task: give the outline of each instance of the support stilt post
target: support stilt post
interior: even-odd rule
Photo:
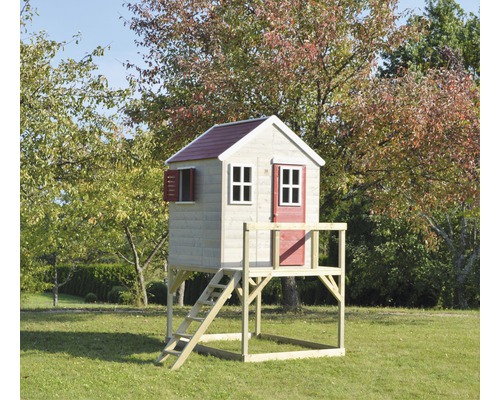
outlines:
[[[256,336],[260,334],[261,332],[261,317],[262,303],[261,305],[262,297],[262,292],[261,290],[257,296],[256,295],[255,314],[255,334]],[[257,277],[256,280],[257,285],[261,284],[262,279],[261,277]]]
[[[167,287],[167,329],[166,334],[167,342],[172,336],[173,330],[172,325],[173,327],[173,294],[171,289],[172,287],[174,273],[173,275],[172,267],[169,266],[167,272],[167,280],[168,284]]]
[[[338,264],[341,271],[339,278],[339,290],[341,297],[341,301],[339,301],[339,310],[338,345],[339,348],[344,348],[344,330],[345,298],[345,230],[339,230],[339,239]]]
[[[243,291],[242,296],[242,357],[244,362],[248,355],[249,327],[249,283],[249,246],[250,242],[249,237],[249,231],[247,227],[247,223],[244,223],[243,228],[243,270],[241,286]]]

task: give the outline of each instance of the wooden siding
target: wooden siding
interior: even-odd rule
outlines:
[[[210,160],[200,160],[181,163],[175,163],[171,165],[172,169],[187,167],[196,167],[196,201],[192,203],[181,203],[171,202],[169,213],[169,265],[186,266],[219,267],[221,256],[221,194],[220,190],[221,180],[221,162],[215,158]]]

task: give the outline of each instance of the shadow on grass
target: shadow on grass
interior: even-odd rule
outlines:
[[[72,356],[114,362],[145,364],[152,364],[156,355],[156,351],[159,354],[164,344],[161,340],[138,334],[126,333],[88,332],[42,331],[21,331],[20,336],[20,348],[21,352],[31,353],[31,351],[51,353],[55,354],[58,353]],[[148,357],[141,357],[138,355],[148,353]],[[149,354],[153,354],[152,358]]]

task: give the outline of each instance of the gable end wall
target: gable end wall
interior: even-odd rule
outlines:
[[[302,160],[306,166],[306,222],[319,222],[319,166],[303,151],[276,127],[271,125],[225,160],[222,167],[223,182],[222,191],[222,266],[242,266],[243,222],[271,222],[273,194],[272,187],[273,159],[288,160]],[[249,164],[257,168],[254,172],[253,203],[249,205],[231,205],[228,200],[229,184],[229,165],[234,164]],[[271,266],[271,240],[269,232],[259,231],[251,233],[251,247],[250,252],[251,266]],[[308,234],[306,244],[305,267],[310,266],[310,242]]]

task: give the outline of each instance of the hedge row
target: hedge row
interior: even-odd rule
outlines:
[[[133,266],[125,264],[89,264],[91,265],[79,266],[69,281],[58,290],[62,293],[84,297],[89,293],[93,293],[97,296],[97,300],[105,302],[108,301],[108,294],[114,286],[121,286],[124,282],[128,284],[133,283],[134,279],[134,271]],[[62,282],[70,271],[70,266],[63,266],[58,268],[58,274]]]
[[[121,287],[125,282],[129,288],[134,281],[134,271],[132,266],[121,264],[93,264],[78,267],[70,281],[60,288],[59,292],[84,297],[93,292],[97,297],[97,301],[104,302],[113,301],[107,297],[114,287]],[[324,286],[316,278],[296,278],[297,286],[302,303],[306,305],[325,304],[334,304],[334,299]],[[201,273],[186,282],[184,301],[186,305],[193,305],[210,281],[211,276]],[[147,286],[148,302],[166,305],[167,291],[163,281],[152,281]],[[281,284],[279,279],[273,279],[263,291],[262,298],[264,304],[280,304],[281,298]],[[70,267],[58,267],[60,281],[64,280],[70,270]],[[234,305],[239,304],[238,296],[233,295],[228,302]]]

